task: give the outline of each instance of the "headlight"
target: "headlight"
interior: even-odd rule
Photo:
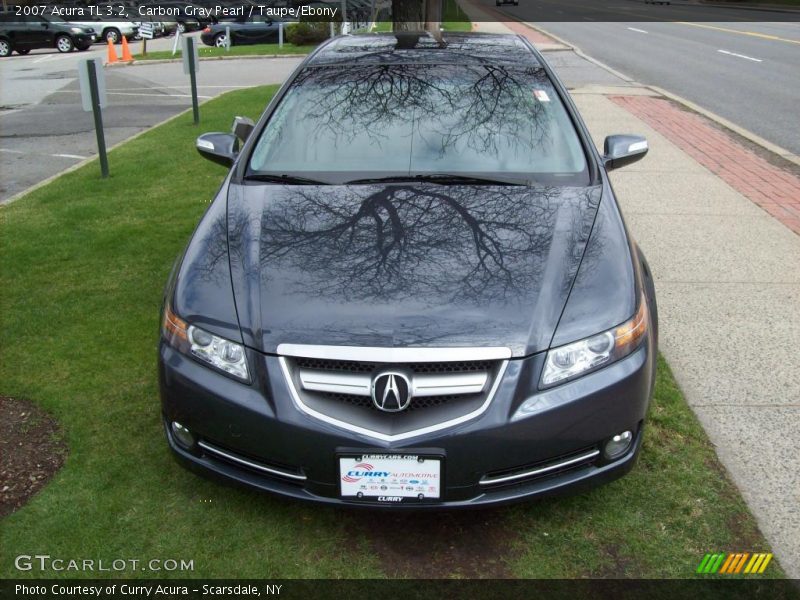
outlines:
[[[628,355],[639,346],[646,334],[648,325],[647,307],[644,296],[641,297],[638,309],[634,317],[625,323],[612,329],[573,343],[549,350],[543,371],[540,388],[545,388],[567,381],[611,363]]]
[[[69,30],[73,33],[79,34],[84,32],[84,30],[80,28],[74,27],[73,27]]]
[[[215,368],[246,382],[250,382],[244,346],[222,338],[193,325],[189,325],[172,311],[168,304],[164,311],[162,330],[168,343],[183,353],[190,355]]]

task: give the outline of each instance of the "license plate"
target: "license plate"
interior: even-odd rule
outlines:
[[[397,502],[436,500],[440,499],[442,458],[409,454],[365,454],[356,456],[339,456],[341,495],[344,498],[392,503]]]

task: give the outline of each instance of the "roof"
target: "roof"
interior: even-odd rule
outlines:
[[[497,66],[530,67],[540,67],[538,59],[528,46],[516,35],[472,33],[442,33],[446,44],[443,48],[429,33],[420,33],[351,35],[338,37],[323,46],[310,58],[308,66],[317,66],[341,64],[489,64]]]

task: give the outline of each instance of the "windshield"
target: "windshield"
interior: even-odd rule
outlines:
[[[516,69],[491,66],[417,65],[399,64],[350,67],[312,67],[302,71],[271,116],[250,157],[247,174],[290,174],[334,182],[407,175],[442,174],[515,176],[549,184],[582,185],[589,183],[586,159],[573,124],[546,74],[540,68]]]

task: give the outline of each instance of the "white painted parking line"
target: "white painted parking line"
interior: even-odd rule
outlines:
[[[718,52],[727,55],[748,60],[755,62],[763,62],[762,59],[755,58],[721,49],[719,49]]]
[[[0,148],[0,153],[17,154],[23,155],[46,156],[62,158],[82,160],[88,158],[87,156],[72,154],[63,153],[49,154],[44,154],[36,152],[25,152],[17,150],[7,149]]]
[[[649,32],[645,30],[632,27],[627,27],[628,30],[633,31],[639,33],[648,34]]]
[[[134,96],[152,97],[161,98],[191,98],[191,94],[175,94],[153,93],[116,92],[107,90],[107,95]],[[80,94],[81,92],[77,90],[58,90],[54,93]],[[214,96],[198,95],[198,98],[203,99],[209,99]],[[170,88],[162,88],[166,90]]]

